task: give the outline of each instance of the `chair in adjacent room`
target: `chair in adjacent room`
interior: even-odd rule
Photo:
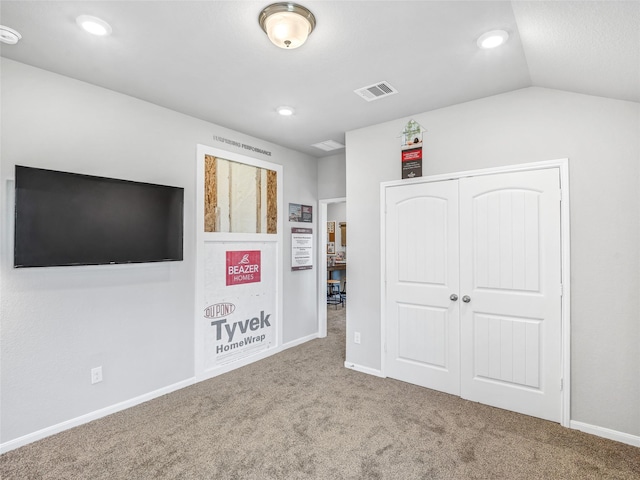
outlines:
[[[340,280],[327,280],[327,304],[332,305],[337,305],[342,303],[340,288]]]

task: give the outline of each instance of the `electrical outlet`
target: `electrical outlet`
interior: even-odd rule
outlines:
[[[91,370],[91,383],[94,384],[101,382],[103,379],[102,371],[102,367],[100,366],[92,369]]]
[[[361,343],[361,339],[360,332],[354,332],[354,343],[359,344]]]

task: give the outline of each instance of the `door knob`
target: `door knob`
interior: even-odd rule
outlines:
[[[468,295],[466,295],[462,297],[462,301],[466,303],[468,303],[472,300],[471,299]]]
[[[455,302],[456,301],[458,300],[458,295],[454,294],[451,294],[450,296],[450,300]]]

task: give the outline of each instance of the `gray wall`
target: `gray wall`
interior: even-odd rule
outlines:
[[[380,305],[370,299],[380,297],[379,182],[401,179],[399,134],[411,117],[428,130],[424,139],[424,175],[428,175],[563,158],[570,158],[571,250],[571,367],[571,420],[640,436],[640,322],[639,317],[640,251],[640,108],[639,104],[539,88],[529,88],[389,122],[347,133],[347,195],[349,208],[349,300],[347,307],[347,362],[373,369],[381,368]],[[361,345],[352,343],[354,330],[361,332]]]
[[[317,159],[318,183],[318,199],[324,199],[343,198],[346,194],[346,156],[345,151],[334,155]]]
[[[314,205],[317,200],[317,178],[315,158],[101,88],[4,59],[1,65],[2,124],[0,178],[2,183],[0,232],[1,312],[1,443],[5,442],[192,378],[194,374],[194,292],[196,145],[200,143],[228,150],[237,148],[213,141],[214,134],[271,151],[272,157],[258,157],[284,166],[284,202]],[[185,218],[184,261],[158,264],[12,269],[10,189],[15,164],[180,186],[185,188]],[[285,343],[317,333],[315,270],[290,272],[290,227],[285,220],[284,245],[284,308],[283,329]],[[103,365],[104,382],[90,385],[90,368]],[[250,156],[247,150],[235,149],[239,153]]]

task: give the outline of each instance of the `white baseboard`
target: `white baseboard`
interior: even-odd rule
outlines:
[[[320,338],[319,333],[315,333],[292,341],[284,344],[282,348],[283,350],[295,347],[302,344],[315,339]]]
[[[569,423],[569,428],[575,429],[586,433],[616,441],[637,447],[640,447],[640,436],[630,434],[606,428],[588,424],[582,422],[571,420]],[[346,361],[344,364],[345,368],[351,369],[360,372],[384,378],[385,377],[380,370],[369,368]]]
[[[280,353],[283,349],[283,347],[272,347],[254,354],[250,354],[244,357],[237,358],[230,362],[215,366],[207,370],[203,370],[202,372],[196,372],[196,383],[207,380],[243,367]]]
[[[375,376],[383,378],[386,378],[380,370],[375,369],[355,364],[351,362],[345,361],[344,366],[349,369]]]
[[[125,401],[89,413],[31,433],[4,443],[0,444],[0,454],[7,452],[28,444],[72,428],[106,416],[132,407],[161,396],[189,386],[195,383],[195,377],[182,381]]]
[[[20,447],[72,428],[140,404],[161,396],[192,385],[197,381],[193,377],[134,398],[69,420],[34,432],[4,443],[0,444],[0,455]],[[569,427],[586,433],[616,441],[640,448],[640,436],[625,433],[610,429],[572,420]],[[349,362],[344,362],[345,367],[359,372],[385,378],[381,371]],[[285,344],[282,349],[291,348],[307,341],[317,338],[317,334]]]
[[[211,378],[278,353],[286,349],[294,347],[319,337],[318,332],[285,344],[281,348],[269,349],[261,353],[218,368],[213,371],[204,372],[200,378],[194,377],[116,404],[60,423],[28,434],[0,444],[0,454],[4,453],[61,432],[137,405],[161,396],[189,386],[201,381]]]
[[[289,348],[294,347],[311,340],[318,338],[318,333],[314,333],[314,334],[289,342],[277,348],[269,348],[258,353],[241,358],[226,364],[223,364],[201,372],[196,373],[195,381],[198,382],[210,379],[256,362],[277,354]]]
[[[588,424],[572,420],[570,423],[570,428],[601,437],[638,447],[640,447],[640,436],[625,433],[606,428]]]

